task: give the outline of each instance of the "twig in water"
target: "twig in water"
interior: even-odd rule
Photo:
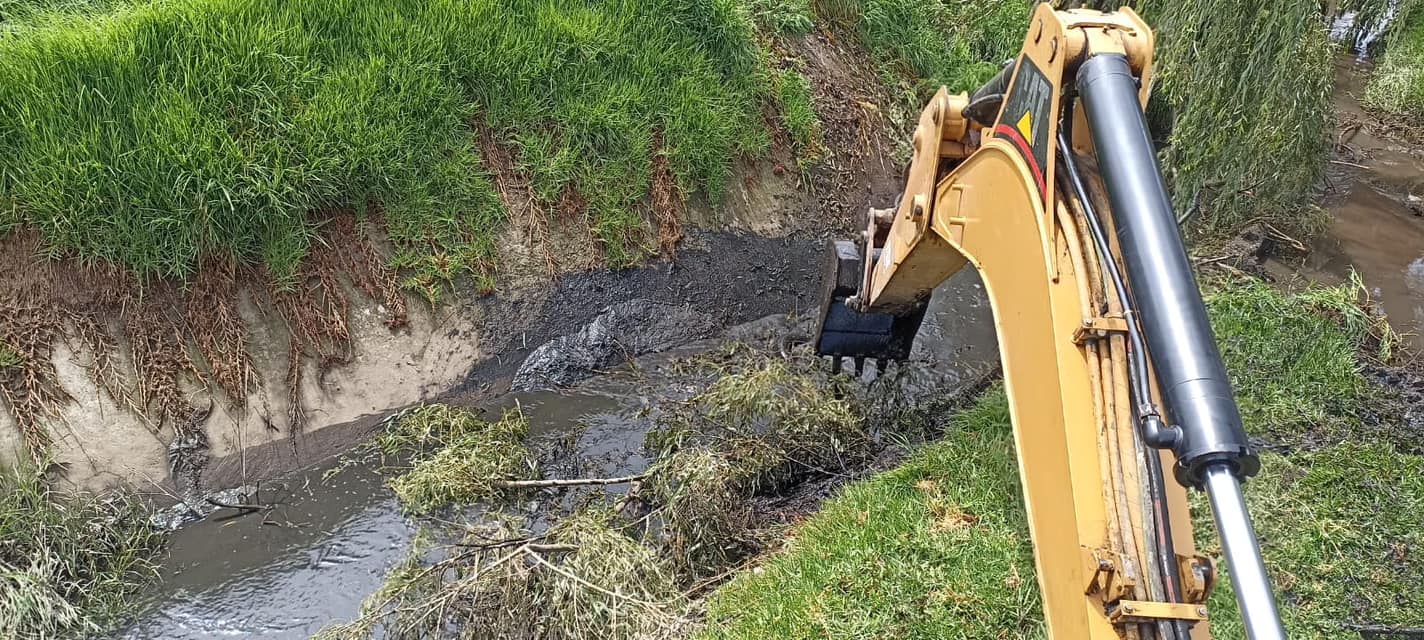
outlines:
[[[493,486],[500,488],[543,488],[602,485],[623,484],[642,480],[646,478],[648,474],[641,474],[632,476],[609,478],[561,479],[527,480],[499,480],[492,482]]]
[[[204,499],[207,503],[217,507],[240,510],[245,514],[260,511],[269,511],[274,509],[275,505],[269,504],[265,505],[261,504],[240,504],[223,502],[210,497]]]

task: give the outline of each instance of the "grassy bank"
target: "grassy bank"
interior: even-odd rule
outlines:
[[[901,468],[848,487],[790,535],[783,550],[717,592],[708,605],[707,630],[696,637],[708,640],[771,638],[992,638],[1041,636],[1042,626],[1028,534],[1021,503],[1007,402],[997,387],[970,409],[952,419],[941,441],[923,449]]]
[[[103,499],[90,496],[61,495],[49,489],[42,475],[31,469],[0,469],[0,637],[28,640],[93,636],[132,612],[132,597],[141,584],[155,577],[152,559],[161,538],[149,525],[145,511],[120,496]]]
[[[719,195],[737,155],[763,153],[770,141],[760,114],[768,99],[767,73],[748,18],[735,2],[546,3],[311,0],[277,4],[255,0],[174,0],[118,6],[110,12],[80,17],[34,18],[0,43],[0,186],[7,199],[0,229],[22,224],[39,228],[53,251],[122,264],[146,275],[188,277],[207,255],[226,255],[266,267],[279,278],[291,277],[316,236],[320,211],[378,211],[397,250],[394,262],[419,283],[466,273],[488,275],[495,234],[506,214],[480,143],[507,145],[539,205],[586,217],[612,264],[627,264],[649,251],[647,218],[642,208],[658,157],[666,160],[678,192]]]
[[[1360,358],[1379,358],[1390,345],[1380,322],[1359,309],[1358,288],[1314,289],[1286,296],[1260,283],[1237,282],[1210,297],[1209,306],[1251,433],[1281,452],[1264,453],[1262,475],[1246,486],[1268,564],[1280,593],[1291,638],[1361,638],[1350,624],[1418,625],[1424,622],[1424,606],[1413,587],[1420,575],[1424,457],[1391,442],[1378,423],[1388,400],[1359,373]],[[906,466],[849,487],[787,537],[786,547],[714,594],[708,604],[708,627],[699,637],[713,639],[862,637],[997,638],[1041,635],[1029,544],[1018,491],[1008,414],[1001,392],[996,390],[952,420],[942,440],[923,449]],[[1221,637],[1240,637],[1243,631],[1225,575],[1212,601],[1214,630]],[[1198,501],[1199,541],[1207,553],[1219,553],[1204,504]]]
[[[0,46],[0,228],[36,227],[52,253],[121,264],[141,274],[188,278],[205,258],[231,256],[289,282],[319,235],[321,215],[337,210],[372,214],[383,223],[397,251],[392,261],[418,290],[463,274],[490,283],[496,234],[510,214],[585,219],[612,266],[628,265],[657,250],[649,194],[719,198],[738,157],[758,157],[770,147],[769,122],[781,121],[804,146],[813,146],[815,121],[804,79],[773,73],[755,35],[753,16],[802,31],[819,22],[852,32],[878,62],[906,78],[969,88],[1017,44],[1025,3],[1005,1],[972,8],[922,0],[839,1],[822,3],[659,0],[601,3],[306,0],[277,4],[255,0],[168,0],[161,2],[23,2],[4,5],[13,24]],[[532,202],[534,213],[507,210],[509,171],[523,178],[513,198]],[[785,103],[776,121],[763,117]]]

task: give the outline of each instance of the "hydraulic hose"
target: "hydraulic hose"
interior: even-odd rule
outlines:
[[[1058,153],[1066,180],[1082,210],[1095,244],[1101,264],[1121,303],[1129,337],[1128,366],[1132,398],[1137,409],[1136,417],[1143,434],[1143,441],[1156,448],[1167,448],[1175,436],[1165,428],[1158,409],[1151,400],[1149,368],[1146,361],[1146,349],[1120,266],[1113,259],[1106,233],[1084,184],[1065,127],[1060,125],[1058,136]],[[1147,491],[1152,507],[1144,515],[1152,522],[1150,543],[1156,551],[1151,556],[1155,563],[1154,579],[1159,578],[1168,602],[1181,602],[1181,583],[1170,526],[1165,507],[1165,489],[1161,465],[1155,449],[1140,451],[1146,469]],[[1165,623],[1157,630],[1164,640],[1188,640],[1190,631],[1183,622]]]

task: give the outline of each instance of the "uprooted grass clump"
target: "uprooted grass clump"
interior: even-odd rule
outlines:
[[[663,550],[684,575],[700,576],[718,572],[758,547],[752,528],[751,497],[777,491],[800,479],[843,472],[857,467],[871,451],[872,441],[859,407],[844,380],[830,378],[803,363],[738,352],[730,366],[707,360],[702,365],[723,372],[713,384],[664,417],[660,429],[649,436],[649,446],[658,459],[649,479],[650,498],[661,510]]]
[[[1252,219],[1263,218],[1292,232],[1309,233],[1321,228],[1322,216],[1309,202],[1324,170],[1331,119],[1332,62],[1336,47],[1330,42],[1317,0],[1250,0],[1152,0],[1139,6],[1160,37],[1157,53],[1158,93],[1170,109],[1170,145],[1162,156],[1178,212],[1196,212],[1194,229],[1206,240],[1230,236]]]
[[[1399,340],[1384,319],[1372,311],[1365,288],[1357,278],[1352,284],[1338,287],[1309,286],[1292,293],[1283,293],[1256,279],[1236,279],[1223,283],[1207,296],[1208,309],[1250,433],[1274,445],[1297,446],[1361,439],[1364,434],[1381,434],[1380,408],[1385,401],[1383,391],[1362,376],[1361,362],[1388,362]]]
[[[388,482],[406,509],[418,514],[426,514],[453,504],[469,504],[494,499],[504,491],[499,481],[527,478],[533,473],[533,466],[523,442],[528,430],[527,420],[519,411],[507,411],[497,422],[484,421],[467,410],[442,404],[422,406],[400,420],[395,427],[377,436],[369,446],[388,456],[409,456],[398,475]]]
[[[653,550],[629,536],[610,509],[591,508],[565,518],[539,538],[520,538],[505,530],[495,542],[472,539],[438,550],[446,556],[432,563],[425,560],[433,551],[428,545],[414,548],[409,558],[388,577],[386,585],[364,603],[361,617],[353,622],[324,630],[317,638],[329,640],[368,638],[378,627],[387,639],[428,638],[433,630],[459,629],[459,637],[472,639],[539,638],[550,640],[627,640],[654,637],[680,615],[684,602],[670,572]]]
[[[952,420],[941,441],[925,447],[899,468],[846,488],[791,534],[784,549],[763,561],[756,572],[744,573],[709,598],[706,629],[697,637],[718,640],[763,638],[890,637],[911,639],[1033,637],[1042,628],[1029,539],[1019,492],[1007,403],[1000,388],[986,393],[977,404]]]
[[[102,499],[86,495],[62,495],[48,487],[43,474],[31,467],[0,469],[0,637],[24,640],[90,636],[105,631],[130,611],[131,597],[140,584],[157,577],[152,559],[161,542],[161,535],[151,527],[141,506],[121,495]]]

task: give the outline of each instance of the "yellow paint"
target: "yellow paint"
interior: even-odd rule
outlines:
[[[974,149],[953,116],[964,104],[941,90],[922,114],[913,139],[915,151],[900,206],[876,264],[866,266],[865,285],[870,310],[896,312],[970,263],[979,271],[992,306],[1012,416],[1022,484],[1049,637],[1060,640],[1137,639],[1134,625],[1113,625],[1104,599],[1149,602],[1143,579],[1145,539],[1140,508],[1142,492],[1135,461],[1136,430],[1127,401],[1125,345],[1114,317],[1088,317],[1104,296],[1100,275],[1083,254],[1093,244],[1078,225],[1067,224],[1055,186],[1057,121],[1051,119],[1045,128],[1048,151],[1043,174],[1049,192],[1041,200],[1029,166],[1007,141],[988,136]],[[1054,84],[1047,114],[1057,113],[1070,63],[1096,51],[1124,53],[1142,78],[1151,78],[1152,33],[1133,12],[1055,11],[1046,2],[1037,7],[1022,51]],[[1170,519],[1179,554],[1193,555],[1192,527],[1182,489],[1174,486],[1169,497]],[[1106,593],[1088,588],[1098,569],[1095,557],[1116,558],[1125,588]],[[1025,113],[1014,125],[1030,144],[1034,143],[1034,116]],[[972,151],[959,162],[941,152],[947,144],[959,144]],[[1203,621],[1194,628],[1192,640],[1210,638]],[[1110,220],[1107,202],[1096,203]]]
[[[1032,122],[1032,111],[1027,111],[1020,119],[1016,126],[1018,130],[1030,146],[1034,144]]]

